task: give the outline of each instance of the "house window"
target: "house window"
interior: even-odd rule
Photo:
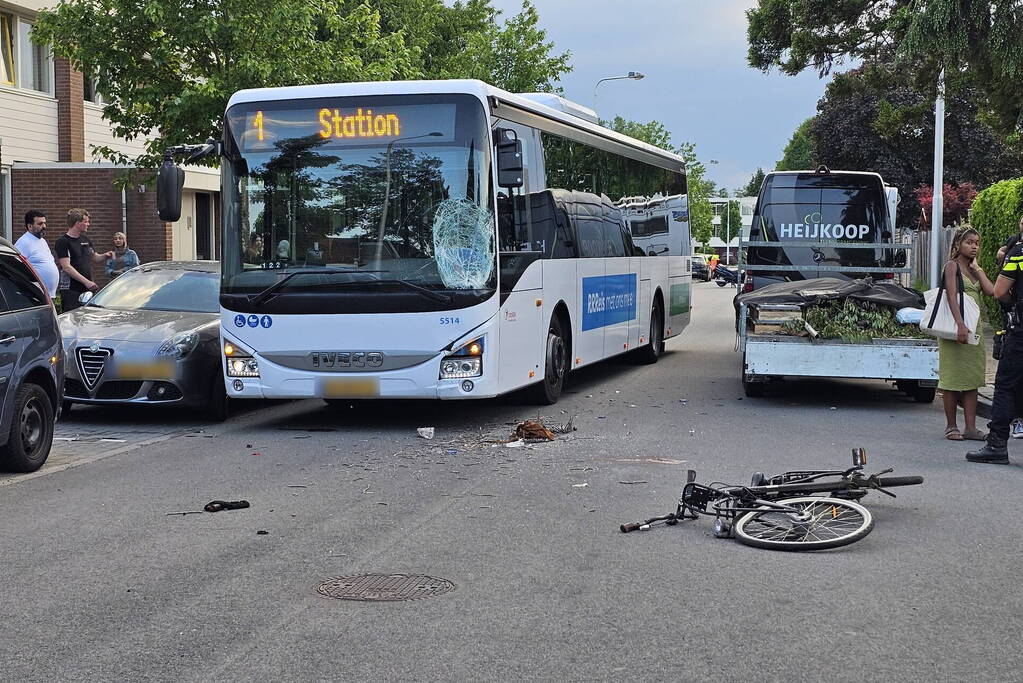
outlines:
[[[50,54],[46,46],[38,45],[32,41],[29,34],[32,26],[29,22],[21,20],[18,23],[19,32],[20,68],[20,86],[26,88],[42,92],[51,92],[50,73],[51,75]]]
[[[83,78],[84,100],[90,102],[101,105],[107,102],[99,91],[99,79],[97,75],[85,75]]]
[[[10,15],[4,14],[0,14],[0,83],[10,85],[15,85],[13,28],[14,18]]]
[[[50,53],[47,47],[35,44],[30,37],[31,23],[9,14],[0,14],[0,84],[8,85],[48,93],[52,93],[52,77]]]

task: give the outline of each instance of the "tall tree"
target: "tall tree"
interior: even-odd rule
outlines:
[[[513,92],[553,92],[557,90],[556,82],[571,69],[569,52],[556,54],[546,31],[540,27],[538,12],[529,0],[523,0],[520,12],[500,24],[499,11],[490,6],[490,0],[456,1],[451,8],[445,8],[434,40],[426,47],[430,56],[424,63],[423,73],[432,78],[476,78]]]
[[[742,223],[740,204],[737,200],[732,200],[727,202],[722,206],[719,217],[720,222],[717,227],[716,235],[727,243],[733,238],[740,234]]]
[[[657,121],[642,123],[628,120],[619,116],[610,122],[602,121],[603,124],[617,131],[682,156],[686,161],[689,220],[691,237],[701,244],[707,244],[713,233],[713,208],[709,200],[716,190],[714,183],[705,178],[706,166],[696,158],[695,144],[685,142],[673,147],[670,133],[664,125]]]
[[[836,76],[818,104],[818,114],[809,128],[816,160],[834,169],[876,171],[889,183],[898,187],[902,200],[899,205],[898,224],[907,226],[915,223],[922,210],[914,190],[932,182],[934,129],[932,103],[928,95],[916,89],[905,76],[883,69],[865,67]],[[957,186],[968,182],[982,188],[1004,178],[1023,175],[1023,155],[979,120],[975,93],[968,89],[947,96],[946,104],[945,137],[945,180]]]
[[[796,0],[758,0],[757,6],[747,11],[750,66],[766,71],[774,66],[791,75],[812,68],[824,76],[844,60],[889,64],[898,59],[902,67],[919,78],[918,85],[933,86],[938,69],[945,66],[952,88],[973,84],[986,98],[1000,133],[1020,132],[1023,121],[1023,90],[1017,86],[1023,71],[1023,49],[1019,46],[1023,28],[1023,6],[1012,0],[845,0],[838,2]]]
[[[775,170],[781,171],[802,170],[815,168],[814,157],[814,144],[810,137],[809,132],[815,118],[811,117],[802,123],[793,134],[783,151],[783,157],[777,164]]]
[[[739,192],[740,196],[754,197],[758,196],[766,176],[762,168],[758,167],[758,168],[751,178],[747,185],[740,189]]]

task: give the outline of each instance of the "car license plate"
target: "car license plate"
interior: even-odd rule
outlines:
[[[150,362],[122,362],[114,364],[114,376],[120,379],[149,380],[164,380],[173,378],[173,363],[168,361],[154,361]]]
[[[320,393],[323,398],[355,398],[376,397],[380,395],[379,380],[375,378],[333,378],[322,380]]]

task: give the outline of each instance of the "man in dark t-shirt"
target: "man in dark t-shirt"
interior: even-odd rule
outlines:
[[[68,231],[55,242],[59,268],[69,277],[69,288],[66,296],[62,296],[62,311],[67,312],[80,306],[79,297],[85,291],[96,291],[100,288],[92,279],[92,263],[104,263],[113,256],[112,252],[96,253],[87,235],[90,225],[89,213],[81,209],[71,209],[67,216]]]
[[[1007,325],[1001,356],[997,368],[987,443],[982,450],[967,453],[966,459],[972,462],[1008,464],[1007,442],[1010,423],[1019,413],[1016,403],[1017,388],[1023,379],[1023,321],[1019,318],[1023,309],[1023,242],[1018,242],[1006,252],[1003,264],[994,286],[994,296],[1008,306]]]

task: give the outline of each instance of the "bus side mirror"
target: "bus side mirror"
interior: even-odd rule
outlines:
[[[498,186],[506,188],[520,188],[523,184],[523,177],[522,144],[513,130],[498,128],[495,132],[495,144],[497,155],[497,164]]]
[[[184,171],[173,162],[172,158],[167,155],[158,171],[157,184],[157,202],[158,214],[161,220],[167,222],[179,221],[181,212],[182,192],[185,175]]]

